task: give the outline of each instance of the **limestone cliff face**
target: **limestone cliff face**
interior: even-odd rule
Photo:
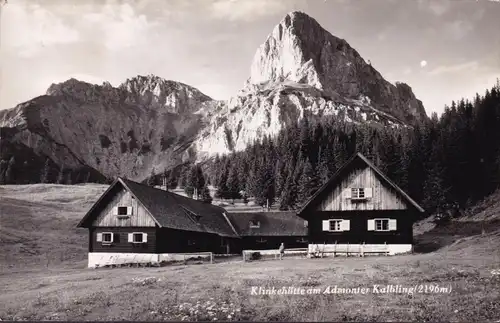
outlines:
[[[122,175],[134,179],[142,180],[148,176],[153,168],[158,172],[169,167],[193,158],[194,152],[189,147],[203,125],[204,110],[216,110],[218,103],[196,89],[181,83],[163,80],[153,76],[131,78],[115,89],[110,84],[94,85],[72,79],[60,84],[51,85],[46,94],[24,103],[11,110],[0,111],[0,126],[2,130],[2,140],[25,145],[32,148],[39,155],[46,155],[56,163],[67,168],[76,168],[86,165],[96,169],[106,176]]]
[[[331,35],[312,18],[301,12],[291,12],[279,23],[256,52],[250,70],[250,76],[241,89],[229,101],[216,101],[191,86],[151,75],[133,77],[115,88],[108,83],[94,85],[72,79],[59,84],[51,84],[46,94],[21,104],[13,109],[0,111],[0,135],[3,145],[10,144],[30,150],[32,155],[47,156],[57,164],[72,168],[89,167],[106,176],[126,176],[137,181],[147,178],[153,170],[157,173],[188,160],[203,160],[217,154],[243,150],[251,143],[268,135],[274,135],[293,121],[299,121],[306,113],[319,116],[330,115],[354,123],[377,123],[387,126],[407,126],[427,118],[421,102],[417,100],[408,85],[402,83],[390,84],[344,40]],[[0,159],[6,160],[10,157],[1,155]]]
[[[337,95],[349,99],[358,99],[362,96],[370,98],[372,105],[379,110],[389,113],[409,123],[426,118],[426,114],[421,102],[416,99],[412,92],[410,87],[405,84],[393,85],[387,81],[344,40],[334,36],[320,26],[318,22],[303,12],[292,12],[285,17],[274,29],[257,51],[251,66],[251,74],[247,84],[257,84],[287,80],[311,86],[323,91],[328,95]]]
[[[394,85],[388,82],[345,41],[334,36],[320,26],[316,20],[301,12],[291,12],[279,23],[256,52],[250,70],[250,77],[242,88],[228,103],[224,114],[213,119],[209,128],[201,134],[195,145],[201,158],[216,152],[221,153],[243,149],[255,139],[261,138],[265,135],[274,135],[291,121],[301,119],[305,112],[317,115],[333,115],[351,122],[376,122],[385,124],[411,125],[427,117],[421,101],[417,100],[408,85],[401,83]]]

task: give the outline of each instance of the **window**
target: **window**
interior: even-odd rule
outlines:
[[[132,207],[130,206],[119,206],[114,209],[114,214],[119,218],[127,218],[131,216],[132,214]]]
[[[340,219],[331,219],[327,220],[323,220],[323,222],[322,227],[323,231],[336,232],[349,231],[350,229],[350,220]]]
[[[373,198],[372,197],[372,188],[370,187],[367,187],[363,188],[347,188],[342,192],[344,200],[345,199],[350,199],[353,201],[362,201]]]
[[[363,188],[352,188],[351,191],[351,197],[353,200],[360,199],[364,199],[366,198],[365,193],[365,189]]]
[[[189,246],[194,245],[196,244],[196,241],[194,240],[188,240],[188,245],[191,245]]]
[[[136,243],[140,242],[141,244],[143,241],[143,234],[141,233],[134,233],[133,236],[133,242]]]
[[[104,244],[110,244],[113,242],[113,238],[114,234],[111,232],[105,232],[101,233],[97,233],[97,242],[101,242]]]
[[[329,223],[329,230],[332,231],[341,231],[341,224],[342,220],[330,220]]]
[[[146,233],[138,232],[128,233],[128,242],[133,243],[146,243],[147,241],[147,235]]]
[[[250,228],[260,228],[260,221],[252,220],[250,222]]]
[[[375,231],[389,231],[389,219],[375,219]]]

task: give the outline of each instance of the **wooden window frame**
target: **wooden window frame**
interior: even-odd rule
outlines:
[[[103,232],[101,233],[102,239],[102,244],[107,245],[109,245],[113,243],[114,239],[114,233],[112,232]],[[106,237],[104,236],[109,234],[111,236],[111,240],[109,241],[105,241],[104,237]]]
[[[390,228],[389,224],[390,220],[389,218],[375,218],[374,221],[374,231],[381,232],[386,232],[391,231]],[[378,229],[377,222],[378,221],[386,221],[387,223],[387,228],[386,230],[382,229]],[[383,223],[385,222],[382,222],[381,226],[383,229]]]
[[[132,235],[132,243],[145,243],[148,241],[144,241],[144,234],[141,232],[133,232]],[[140,235],[141,237],[141,241],[136,241],[136,237]]]
[[[332,232],[343,232],[343,230],[341,228],[341,222],[344,220],[342,219],[329,219],[329,231]],[[334,230],[332,230],[332,222],[336,222],[338,224],[338,228],[337,225],[336,225]]]
[[[147,243],[148,239],[148,234],[144,232],[132,232],[127,234],[128,236],[128,240],[127,238],[128,243],[137,244],[142,244]],[[142,240],[140,241],[135,241],[135,236],[141,234],[142,236]]]
[[[126,219],[130,218],[133,213],[133,207],[131,206],[126,206],[120,205],[122,206],[116,206],[116,209],[115,214],[118,219]],[[124,214],[120,214],[120,210],[122,209],[124,208],[126,209],[126,213]],[[130,214],[129,211],[129,207],[130,209]]]
[[[362,187],[360,188],[351,188],[351,200],[356,201],[360,201],[365,200],[367,199],[365,189],[366,188]]]

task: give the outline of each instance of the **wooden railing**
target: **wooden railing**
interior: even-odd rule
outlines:
[[[390,251],[389,247],[386,243],[378,245],[377,244],[373,245],[366,246],[364,242],[362,244],[350,245],[349,243],[345,244],[333,244],[333,250],[326,250],[326,244],[322,245],[318,244],[310,250],[309,249],[308,253],[310,257],[318,257],[322,258],[326,254],[333,254],[334,258],[338,254],[344,254],[348,256],[352,254],[357,255],[363,257],[367,254],[383,254],[387,256],[389,255]]]
[[[196,252],[192,253],[179,253],[171,254],[177,256],[177,255],[181,256],[181,255],[183,256],[182,261],[186,261],[186,257],[189,256],[198,256],[203,257],[203,255],[207,255],[210,257],[210,261],[211,265],[213,263],[213,259],[214,257],[212,252]],[[161,258],[161,253],[160,256]],[[179,261],[178,259],[177,261]]]
[[[264,250],[243,250],[242,252],[243,260],[244,262],[248,260],[246,254],[258,253],[264,256],[267,255],[273,255],[275,260],[276,259],[277,259],[279,255],[279,250],[277,249],[268,249]],[[309,249],[305,248],[291,248],[289,249],[285,249],[284,254],[285,255],[293,255],[302,254],[307,255]]]

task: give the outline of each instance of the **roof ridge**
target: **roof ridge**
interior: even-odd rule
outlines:
[[[360,152],[358,152],[352,156],[333,174],[330,179],[319,188],[304,204],[297,212],[297,215],[301,214],[321,193],[337,179],[340,175],[356,158],[360,158],[364,162],[380,176],[409,202],[418,210],[421,212],[425,212],[425,210],[417,203],[396,184],[391,180]]]

